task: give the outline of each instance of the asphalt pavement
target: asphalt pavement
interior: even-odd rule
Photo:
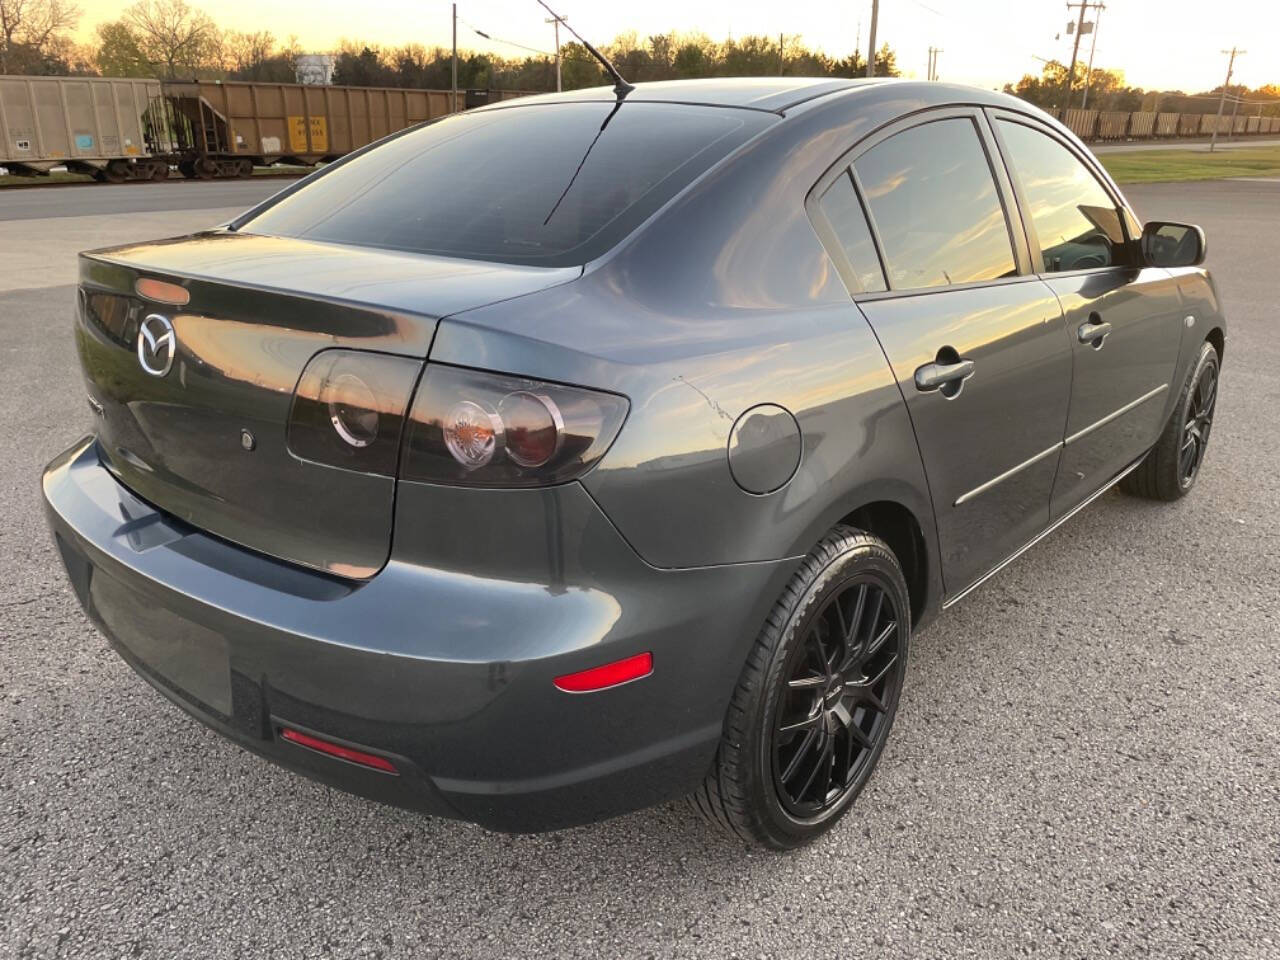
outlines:
[[[829,837],[792,856],[751,853],[673,804],[592,826],[541,836],[506,836],[374,805],[269,766],[191,721],[132,674],[86,620],[66,582],[41,512],[39,470],[90,426],[70,334],[74,269],[19,270],[29,238],[16,223],[0,223],[0,822],[0,958],[613,957],[1280,957],[1280,348],[1280,183],[1205,182],[1134,187],[1129,191],[1142,216],[1201,222],[1231,324],[1213,440],[1196,492],[1176,505],[1152,504],[1113,491],[916,637],[897,725],[878,770],[852,812]],[[175,232],[218,220],[231,203],[198,209],[100,212],[42,229],[41,262],[70,263],[88,225],[121,241],[141,238],[163,221]]]
[[[160,183],[132,183],[108,185],[93,183],[14,188],[0,188],[0,221],[132,214],[234,207],[244,209],[297,181],[293,178],[266,177],[254,179],[225,181],[189,181],[174,179]]]

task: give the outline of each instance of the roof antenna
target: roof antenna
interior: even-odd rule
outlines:
[[[620,99],[624,98],[627,94],[635,89],[634,85],[626,81],[616,67],[603,54],[587,41],[562,17],[554,12],[544,0],[536,1],[555,19],[565,26],[573,35],[602,66],[615,82],[614,87],[615,92]]]

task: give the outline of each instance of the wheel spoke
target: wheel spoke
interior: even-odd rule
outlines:
[[[786,767],[780,774],[780,778],[784,784],[790,781],[798,770],[806,755],[810,753],[813,743],[820,738],[820,731],[816,728],[808,733],[793,754]]]
[[[858,723],[852,723],[848,729],[851,739],[864,749],[874,749],[874,742],[862,728]]]
[[[1216,402],[1217,384],[1218,386],[1216,374],[1210,380],[1201,411],[1202,416],[1206,416],[1210,414]]]
[[[841,636],[847,645],[850,634],[850,629],[845,616],[843,603],[841,601],[842,597],[837,597],[835,601],[832,605],[835,609]]]
[[[810,716],[806,717],[801,720],[785,723],[780,726],[778,730],[779,734],[788,734],[802,730],[815,728],[820,724],[823,719],[823,715],[820,711]]]
[[[816,627],[810,630],[806,640],[806,654],[813,656],[813,661],[824,680],[830,675],[830,670],[827,662],[820,635]]]
[[[869,610],[869,620],[865,632],[869,635],[873,635],[879,620],[884,601],[885,594],[883,590],[877,590],[876,595]],[[864,632],[859,629],[859,633]]]
[[[896,653],[887,659],[883,665],[877,672],[874,677],[869,677],[864,685],[869,688],[875,688],[896,665],[898,658]]]
[[[795,690],[799,690],[821,688],[826,685],[827,679],[825,676],[808,676],[788,681],[788,688]]]
[[[828,735],[824,740],[812,770],[797,794],[798,799],[803,799],[815,784],[822,784],[823,788],[820,798],[824,799],[831,785],[831,765],[834,758],[834,738]]]
[[[867,651],[867,656],[869,657],[874,655],[897,629],[897,621],[892,619],[876,638],[871,643]]]
[[[869,589],[866,583],[860,585],[856,603],[845,634],[846,645],[852,645],[856,637],[856,633],[864,610]]]
[[[1196,440],[1194,436],[1189,439],[1182,449],[1179,461],[1179,475],[1181,479],[1186,480],[1190,477],[1195,457]]]
[[[1197,406],[1201,412],[1207,407],[1210,395],[1215,389],[1216,377],[1214,377],[1211,368],[1203,373],[1196,392]]]

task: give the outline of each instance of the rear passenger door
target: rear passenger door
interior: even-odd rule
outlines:
[[[1059,298],[1065,315],[1073,362],[1072,390],[1061,464],[1053,491],[1052,510],[1055,519],[1079,504],[1141,455],[1155,442],[1172,406],[1171,381],[1179,349],[1183,315],[1176,281],[1165,269],[1141,267],[1134,235],[1138,224],[1096,172],[1092,159],[1046,126],[1016,113],[992,112],[993,125],[1019,202],[1035,269]]]
[[[937,522],[945,587],[951,598],[964,591],[1042,531],[1049,524],[1049,500],[1065,426],[1070,388],[1070,352],[1057,299],[1032,273],[1025,237],[1016,223],[1008,184],[982,111],[962,109],[933,112],[894,125],[860,145],[817,184],[810,196],[810,213],[847,285],[880,341],[906,402],[926,471]]]

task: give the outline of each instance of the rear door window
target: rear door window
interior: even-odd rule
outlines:
[[[847,171],[839,176],[822,196],[818,206],[839,242],[851,266],[860,292],[878,292],[886,289],[883,273],[866,216]]]
[[[997,121],[1006,152],[1025,199],[1032,224],[1039,240],[1043,270],[1047,273],[1108,267],[1125,262],[1125,238],[1119,209],[1093,173],[1069,150],[1055,139],[1024,124],[1001,119]]]
[[[651,103],[580,102],[521,106],[465,113],[415,129],[340,165],[240,226],[242,231],[457,257],[552,266],[578,265],[603,254],[694,179],[777,118],[759,111]]]
[[[1004,210],[984,147],[972,119],[960,117],[927,122],[894,135],[863,153],[853,165],[879,236],[891,289],[907,290],[990,280],[1016,274],[1014,254]]]

